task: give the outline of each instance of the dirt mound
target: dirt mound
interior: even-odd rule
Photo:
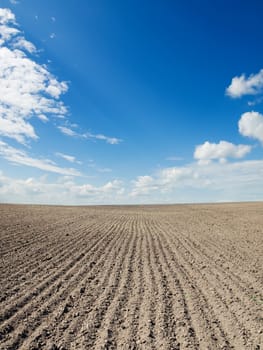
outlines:
[[[0,277],[0,349],[49,349],[157,349],[261,349],[263,342],[263,203],[245,203],[239,204],[158,206],[66,207],[0,205],[0,254],[1,258]]]

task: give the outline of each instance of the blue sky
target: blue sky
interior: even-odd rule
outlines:
[[[261,1],[129,1],[65,1],[1,0],[0,5],[0,202],[67,204],[212,202],[258,200],[263,200],[263,163],[262,156],[263,134],[263,49],[261,45],[261,17],[263,6]]]

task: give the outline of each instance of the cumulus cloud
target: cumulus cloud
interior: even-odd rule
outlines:
[[[231,201],[262,200],[263,192],[263,161],[259,160],[257,161],[241,161],[223,164],[217,162],[203,165],[197,163],[193,163],[186,166],[165,168],[150,176],[139,176],[136,180],[132,182],[132,187],[129,196],[137,202],[148,203],[156,202],[157,203],[204,202],[211,201],[215,202],[220,201]]]
[[[247,145],[235,145],[229,142],[225,141],[221,141],[218,143],[211,143],[207,141],[204,144],[196,146],[194,154],[194,158],[196,159],[201,163],[207,163],[213,160],[218,160],[224,162],[228,158],[242,158],[251,151],[251,146]]]
[[[31,120],[35,117],[45,122],[49,120],[49,116],[61,118],[65,118],[68,113],[66,106],[60,99],[62,95],[67,91],[69,85],[64,81],[59,81],[48,69],[46,65],[39,64],[33,59],[33,55],[37,52],[35,45],[26,39],[23,33],[19,28],[16,22],[15,16],[10,9],[0,8],[0,136],[16,139],[17,142],[25,144],[30,140],[36,140],[38,137],[37,133],[32,124]],[[109,137],[102,134],[94,134],[90,132],[80,134],[65,125],[57,127],[65,135],[78,137],[86,139],[101,140],[111,144],[117,144],[122,141],[115,137]],[[50,38],[54,38],[54,33],[52,33]],[[55,21],[54,16],[51,21]]]
[[[29,139],[37,139],[37,135],[31,123],[31,118],[36,117],[42,120],[44,115],[46,121],[49,114],[63,116],[67,114],[67,110],[62,101],[59,100],[60,96],[67,91],[67,86],[66,82],[60,82],[50,73],[45,65],[38,64],[31,58],[28,55],[36,52],[36,47],[26,39],[16,24],[14,15],[10,9],[6,9],[0,8],[0,135],[7,137],[12,138],[21,143],[25,143]]]
[[[241,97],[245,95],[255,95],[262,92],[263,84],[263,69],[262,69],[256,74],[252,74],[248,77],[246,77],[243,73],[241,76],[237,76],[233,78],[232,79],[231,84],[227,87],[226,92],[227,95],[233,98],[237,98]]]
[[[263,192],[263,161],[238,161],[238,162],[222,164],[220,163],[212,163],[205,165],[200,165],[196,163],[181,167],[177,167],[165,168],[152,175],[140,176],[130,184],[124,184],[117,179],[112,180],[98,186],[90,183],[84,183],[80,184],[76,183],[72,175],[63,176],[50,182],[47,177],[36,178],[16,179],[5,176],[0,171],[0,202],[16,202],[66,204],[101,204],[105,203],[110,204],[133,203],[169,203],[221,201],[231,201],[262,200]]]
[[[10,9],[4,8],[0,8],[0,24],[3,25],[4,25],[8,23],[15,23],[15,16]]]
[[[259,140],[263,145],[263,115],[257,112],[252,111],[250,112],[243,113],[240,119],[238,124],[239,128],[239,131],[241,135],[253,138]]]
[[[0,104],[0,135],[12,138],[21,143],[24,143],[25,139],[25,136],[32,139],[36,139],[38,138],[32,125],[26,120],[18,116],[14,115],[14,111],[10,110]],[[1,86],[0,89],[1,91]]]
[[[64,176],[52,182],[48,182],[48,178],[44,177],[38,178],[34,178],[30,177],[25,179],[17,179],[6,176],[0,172],[0,198],[1,202],[32,203],[65,204],[102,204],[104,203],[109,204],[114,202],[117,203],[122,203],[123,199],[124,189],[121,181],[115,179],[100,186],[96,186],[86,183],[78,185],[71,176]]]
[[[133,197],[135,197],[139,195],[144,195],[148,194],[153,191],[158,189],[159,187],[159,186],[155,184],[155,181],[153,177],[146,175],[144,176],[138,176],[136,180],[133,181],[133,188],[130,194]]]
[[[0,45],[2,46],[5,42],[6,41],[10,40],[11,38],[19,33],[19,31],[15,26],[14,28],[15,24],[16,26],[15,17],[11,10],[9,9],[0,8]],[[12,26],[11,26],[7,24],[12,24]]]
[[[46,171],[64,175],[80,176],[81,174],[76,169],[70,168],[63,168],[58,166],[52,161],[48,159],[43,159],[33,158],[29,156],[26,152],[13,147],[2,141],[0,141],[0,155],[5,159],[12,163],[32,167],[37,168]]]

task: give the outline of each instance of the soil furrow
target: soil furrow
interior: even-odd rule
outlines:
[[[49,342],[46,343],[47,336],[53,338],[51,346],[59,342],[59,339],[56,343],[56,333],[59,333],[59,337],[63,332],[63,343],[65,346],[69,346],[72,336],[82,325],[83,319],[89,310],[83,302],[83,298],[88,298],[92,305],[92,297],[93,295],[93,303],[98,296],[98,292],[101,285],[101,278],[104,279],[103,284],[108,279],[110,268],[114,264],[114,260],[112,261],[108,260],[105,266],[106,256],[111,256],[112,252],[119,248],[123,242],[123,236],[121,233],[114,235],[112,239],[105,239],[105,245],[101,248],[102,253],[101,255],[99,249],[90,263],[90,268],[84,276],[84,277],[75,281],[70,284],[70,291],[67,287],[63,296],[63,303],[57,305],[49,316],[30,336],[23,344],[23,349],[28,349],[30,346],[39,349],[45,348]],[[103,268],[103,273],[100,279],[100,275]],[[92,295],[92,290],[94,294]]]
[[[253,305],[251,298],[249,298],[249,293],[257,296],[261,301],[262,299],[261,294],[252,293],[251,288],[246,289],[234,280],[233,280],[228,272],[224,273],[221,268],[215,265],[199,252],[196,248],[191,246],[186,240],[182,243],[177,235],[172,235],[173,243],[176,238],[176,245],[183,256],[188,258],[195,267],[195,271],[200,275],[200,279],[204,279],[207,284],[214,290],[214,294],[225,304],[227,304],[227,308],[232,312],[234,318],[244,334],[248,332],[244,329],[247,327],[257,333],[260,326],[257,320],[260,316],[260,310],[256,304]],[[242,316],[241,312],[246,313],[247,316],[244,320],[244,325],[240,324],[239,320]],[[180,245],[178,248],[178,241]],[[262,316],[262,309],[261,314]]]
[[[30,314],[35,312],[37,309],[37,315],[31,321],[32,325],[31,328],[33,328],[33,323],[36,317],[43,318],[50,314],[50,305],[46,305],[46,301],[47,299],[49,304],[52,300],[53,305],[57,299],[64,300],[60,297],[66,289],[68,294],[67,286],[79,277],[86,271],[86,264],[84,263],[85,259],[88,262],[92,258],[92,254],[96,254],[99,250],[103,253],[104,246],[99,246],[101,242],[105,241],[105,246],[107,245],[107,241],[104,236],[106,235],[110,239],[111,232],[105,231],[104,235],[100,236],[95,243],[94,243],[87,249],[78,253],[77,257],[73,259],[58,273],[52,276],[48,281],[44,283],[21,301],[22,305],[18,308],[15,304],[14,309],[10,309],[11,317],[8,313],[10,320],[5,321],[1,327],[1,334],[6,334],[5,330],[9,329],[8,336],[14,328],[13,325],[19,319],[23,319],[26,315],[29,319]],[[25,334],[22,338],[19,333],[23,333],[23,330],[16,330],[17,337],[21,343],[21,339],[28,337]],[[41,305],[41,309],[38,309],[37,305]],[[13,333],[11,338],[14,338]]]
[[[135,242],[132,248],[132,252],[128,262],[125,269],[122,267],[122,274],[121,279],[119,284],[118,293],[114,297],[110,304],[104,317],[103,321],[99,330],[97,333],[97,339],[94,345],[94,349],[101,349],[101,347],[109,348],[114,347],[115,349],[117,345],[116,338],[118,333],[118,329],[122,327],[124,319],[124,315],[126,306],[132,289],[139,289],[141,285],[134,285],[133,282],[136,277],[138,273],[136,265],[138,264],[139,255],[141,251],[142,236],[140,235],[138,231],[132,232],[129,230],[126,234],[134,236]]]
[[[261,291],[261,286],[259,282],[249,273],[249,279],[250,280],[246,281],[240,277],[244,277],[244,271],[235,271],[235,267],[231,266],[232,264],[232,256],[227,255],[224,248],[217,242],[217,245],[213,242],[208,241],[200,243],[197,238],[192,237],[191,234],[186,235],[183,230],[181,231],[177,229],[180,233],[180,238],[187,244],[203,259],[209,260],[209,265],[213,264],[213,265],[225,275],[232,279],[234,283],[238,285],[241,290],[245,290],[250,289],[253,283],[253,286],[258,285],[258,290]],[[177,225],[167,224],[166,222],[167,229],[173,231],[173,227]],[[177,240],[179,235],[176,235]],[[216,226],[214,223],[212,227]],[[224,250],[224,256],[222,253]],[[231,247],[233,249],[232,244]]]
[[[169,257],[167,257],[167,252],[164,248],[164,243],[159,237],[159,233],[152,219],[148,226],[154,237],[154,244],[158,253],[158,265],[161,271],[162,279],[162,284],[165,295],[165,305],[166,305],[164,317],[165,317],[165,322],[166,336],[170,341],[169,347],[166,349],[174,349],[176,350],[181,348],[198,349],[199,343],[195,332],[195,328],[193,325],[188,303],[186,299],[185,291],[179,280],[178,276],[171,273]]]
[[[170,249],[171,243],[168,239],[168,243],[166,249],[171,255],[173,257],[178,256],[172,260],[176,268],[177,274],[179,271],[187,284],[188,282],[189,286],[184,288],[190,290],[192,285],[191,295],[189,295],[189,302],[196,299],[196,303],[204,315],[204,319],[207,320],[207,329],[210,329],[210,338],[219,345],[225,347],[226,349],[231,348],[230,344],[241,348],[247,345],[247,333],[243,326],[240,323],[235,314],[231,312],[225,303],[216,291],[208,281],[204,280],[203,276],[200,278],[196,278],[197,267],[191,263],[191,260],[187,260],[184,255],[180,255],[179,250],[175,251]],[[228,328],[235,329],[233,336],[229,340],[228,332]],[[162,235],[162,240],[167,239],[168,235]],[[211,315],[213,315],[213,322],[210,322]],[[211,345],[211,349],[213,349],[215,345]],[[212,305],[217,306],[212,308]],[[197,324],[199,321],[198,317]]]
[[[26,268],[19,266],[17,267],[18,271],[7,278],[7,283],[2,292],[1,302],[5,301],[10,296],[18,300],[20,296],[24,296],[24,289],[32,289],[38,286],[43,281],[50,276],[51,272],[58,269],[66,260],[71,258],[80,251],[81,247],[86,245],[86,238],[83,233],[83,226],[73,231],[73,237],[72,235],[66,245],[63,239],[63,231],[62,234],[61,241],[57,243],[52,243],[54,248],[50,250],[47,246],[47,254],[43,256],[39,255],[36,261],[31,261]],[[90,242],[97,240],[98,233],[95,226],[94,228],[96,233],[90,236]],[[85,233],[91,232],[91,230],[85,228]],[[13,303],[10,298],[7,303]],[[36,275],[37,279],[33,279]]]
[[[82,348],[93,348],[95,343],[97,340],[97,334],[103,323],[103,321],[111,304],[115,297],[118,293],[118,289],[121,284],[125,281],[125,274],[123,278],[123,273],[127,272],[130,268],[131,262],[133,258],[136,245],[136,235],[134,234],[128,235],[127,233],[125,240],[124,249],[118,252],[116,259],[116,263],[114,267],[111,272],[109,280],[107,285],[100,296],[97,300],[93,308],[88,315],[82,330],[82,334],[83,336],[80,343]]]
[[[116,340],[115,347],[120,349],[125,348],[128,341],[131,349],[137,347],[137,334],[139,314],[139,308],[140,308],[143,291],[142,282],[142,250],[143,236],[139,234],[138,219],[136,215],[131,222],[130,229],[130,235],[138,231],[139,237],[138,247],[136,250],[136,255],[133,262],[133,272],[130,279],[127,284],[120,301],[120,307],[115,308],[109,327],[112,331]],[[110,338],[108,343],[110,345]]]

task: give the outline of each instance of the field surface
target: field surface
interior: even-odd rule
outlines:
[[[0,205],[0,258],[0,349],[46,349],[50,350],[75,349],[151,349],[156,350],[169,349],[262,349],[263,339],[263,203],[244,203],[236,204],[154,206],[56,207],[40,206]]]

